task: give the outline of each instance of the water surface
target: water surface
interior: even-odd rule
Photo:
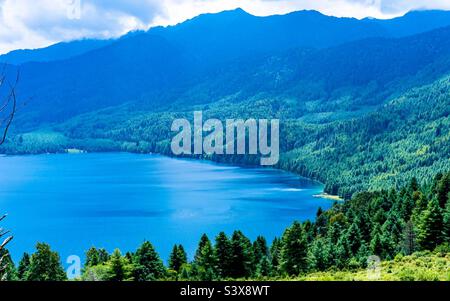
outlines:
[[[124,251],[133,251],[145,240],[150,240],[163,258],[167,259],[173,244],[180,243],[184,245],[191,258],[202,233],[206,233],[212,238],[221,231],[231,234],[233,230],[239,229],[252,239],[261,234],[270,241],[295,220],[313,219],[318,207],[329,208],[333,203],[328,200],[313,198],[314,194],[320,193],[323,188],[320,184],[279,170],[235,167],[191,160],[182,160],[153,155],[143,155],[119,153],[103,154],[49,155],[0,157],[0,211],[10,214],[2,225],[12,230],[15,237],[9,246],[15,260],[19,259],[24,251],[32,252],[37,241],[49,243],[53,249],[60,253],[63,260],[73,254],[82,257],[90,246],[103,247],[110,251],[117,247]]]

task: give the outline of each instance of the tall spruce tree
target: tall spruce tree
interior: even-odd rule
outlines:
[[[260,263],[262,259],[269,256],[269,250],[268,248],[266,239],[262,236],[258,236],[254,242],[253,243],[253,249],[254,255],[253,253],[254,261],[254,267],[256,268],[259,263]]]
[[[249,239],[240,231],[234,231],[231,240],[231,252],[232,256],[231,267],[231,276],[235,278],[246,278],[251,276],[253,272],[253,262],[254,264],[252,245]]]
[[[280,264],[281,258],[282,242],[280,238],[275,237],[270,248],[270,254],[272,270],[272,273],[277,275],[280,274],[281,270],[281,266]]]
[[[419,245],[422,249],[428,250],[432,250],[438,245],[442,242],[442,238],[443,220],[441,209],[438,200],[433,198],[429,202],[426,210],[422,212],[419,219],[417,240]]]
[[[215,239],[215,243],[214,252],[216,260],[216,270],[219,277],[223,279],[231,276],[231,268],[232,258],[231,247],[231,243],[227,236],[224,232],[220,232]]]
[[[216,260],[213,248],[211,242],[206,234],[203,234],[200,240],[194,259],[194,270],[197,274],[198,280],[212,280],[216,277],[216,273],[215,269],[216,265]]]
[[[180,272],[182,266],[187,263],[187,255],[182,245],[174,245],[174,246],[170,255],[169,262],[169,268],[177,272]]]
[[[110,266],[109,277],[109,281],[123,281],[127,279],[127,258],[123,257],[119,249],[115,249],[112,254],[109,262]]]
[[[303,272],[307,270],[307,242],[306,235],[302,226],[299,222],[295,221],[292,226],[287,229],[283,235],[282,239],[283,245],[281,252],[281,265],[283,273],[284,273],[290,276],[296,276]]]
[[[308,251],[308,269],[319,271],[323,271],[331,266],[331,261],[332,257],[331,252],[331,247],[329,243],[325,238],[319,236],[314,239]]]
[[[162,261],[151,243],[147,241],[143,241],[145,242],[139,247],[134,255],[133,262],[134,267],[133,272],[133,276],[135,281],[151,281],[155,280],[160,279],[165,275],[165,269]]]

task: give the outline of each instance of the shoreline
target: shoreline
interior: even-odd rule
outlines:
[[[341,202],[345,200],[343,199],[337,195],[331,195],[327,193],[323,192],[323,193],[313,195],[314,198],[318,198],[332,200]]]

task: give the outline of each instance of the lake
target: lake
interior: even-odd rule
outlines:
[[[334,202],[312,196],[323,191],[323,185],[286,172],[270,169],[235,167],[200,161],[176,159],[161,156],[120,153],[96,153],[98,154],[15,156],[0,156],[0,213],[8,213],[8,218],[1,224],[12,231],[14,239],[8,246],[15,261],[19,260],[23,252],[33,252],[36,242],[46,242],[61,255],[63,262],[70,255],[77,255],[83,258],[86,250],[92,246],[103,247],[110,251],[117,247],[124,251],[133,251],[145,240],[151,241],[161,256],[166,261],[173,245],[177,243],[183,243],[191,259],[202,233],[207,233],[212,240],[221,231],[231,234],[237,228],[253,240],[258,235],[264,235],[270,242],[295,220],[314,219],[318,207],[329,208]]]

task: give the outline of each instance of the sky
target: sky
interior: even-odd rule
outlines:
[[[305,9],[314,9],[331,16],[363,18],[365,17],[390,18],[402,15],[411,10],[426,9],[443,9],[450,10],[450,0],[0,0],[0,54],[17,49],[30,49],[44,47],[58,42],[84,38],[108,38],[121,36],[131,30],[144,29],[158,25],[173,25],[179,23],[203,13],[213,13],[240,7],[253,15],[264,16],[276,14],[282,14]]]

